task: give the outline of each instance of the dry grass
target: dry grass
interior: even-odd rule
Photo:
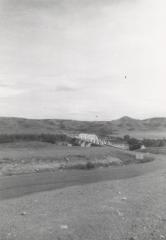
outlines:
[[[104,159],[99,159],[88,161],[90,160],[86,161],[74,162],[64,163],[60,165],[60,169],[88,169],[86,170],[91,169],[99,167],[104,167],[115,166],[119,166],[123,164],[123,163],[120,159],[111,157]]]
[[[159,154],[166,155],[166,147],[149,147],[144,150],[141,151],[143,152],[148,152],[154,154]]]
[[[0,172],[2,173],[10,172],[10,174],[19,172],[20,173],[25,172],[49,170],[48,169],[66,168],[73,169],[71,168],[82,169],[89,169],[97,167],[106,167],[116,165],[120,165],[133,163],[137,163],[140,161],[136,159],[134,152],[124,151],[115,148],[109,147],[97,147],[87,148],[75,147],[57,146],[53,144],[44,143],[36,142],[31,142],[27,143],[19,142],[20,143],[0,144]],[[149,159],[145,158],[139,162],[144,162],[149,161]]]

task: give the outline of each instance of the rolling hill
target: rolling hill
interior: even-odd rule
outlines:
[[[153,118],[142,120],[134,119],[126,116],[119,119],[111,121],[81,121],[71,120],[49,119],[43,119],[39,120],[37,119],[33,119],[1,117],[0,120],[0,134],[43,134],[41,133],[48,134],[54,134],[61,133],[74,134],[82,132],[91,133],[95,133],[98,135],[117,135],[122,136],[128,134],[132,136],[139,137],[159,138],[166,137],[166,118]]]

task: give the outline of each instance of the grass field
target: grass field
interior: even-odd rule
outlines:
[[[166,147],[149,147],[144,150],[141,151],[143,152],[148,152],[154,154],[159,154],[166,155]]]
[[[161,139],[166,138],[166,132],[165,130],[161,131],[139,131],[133,130],[135,131],[121,131],[115,135],[112,136],[116,136],[123,137],[126,135],[130,135],[132,137],[139,139]]]
[[[112,165],[121,165],[140,162],[136,158],[134,152],[124,151],[115,148],[109,147],[90,147],[92,148],[73,147],[59,146],[52,144],[37,142],[17,142],[19,143],[0,144],[0,170],[1,174],[25,173],[28,172],[36,171],[51,170],[59,168],[65,168],[88,169],[96,167],[106,167]],[[153,158],[146,157],[144,161],[149,161]]]

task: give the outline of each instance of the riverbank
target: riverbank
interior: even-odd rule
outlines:
[[[106,181],[84,185],[74,186],[54,191],[38,193],[21,197],[16,199],[9,199],[4,201],[0,201],[0,214],[1,218],[0,231],[0,240],[5,240],[9,239],[16,240],[46,240],[66,240],[70,239],[75,240],[82,240],[86,239],[97,240],[145,240],[154,239],[152,240],[166,239],[166,227],[165,223],[166,219],[165,213],[166,205],[165,197],[166,189],[166,166],[165,157],[156,161],[146,164],[153,166],[155,171],[134,178]]]

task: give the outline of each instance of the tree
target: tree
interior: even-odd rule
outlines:
[[[140,148],[141,146],[141,142],[137,139],[134,138],[130,138],[128,142],[129,146],[129,150],[135,150]]]

